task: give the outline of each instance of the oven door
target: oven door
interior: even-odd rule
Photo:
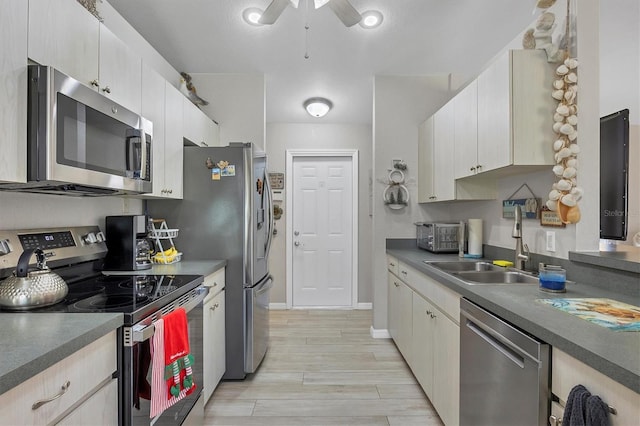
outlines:
[[[48,181],[111,189],[126,192],[151,192],[151,159],[152,123],[133,112],[121,106],[74,79],[50,67],[33,65],[29,67],[28,148],[28,177],[30,181]]]
[[[194,358],[192,369],[195,383],[197,387],[195,391],[166,410],[160,416],[150,419],[150,397],[152,369],[150,346],[153,327],[147,326],[157,319],[155,315],[143,320],[135,326],[124,330],[125,335],[131,334],[130,340],[134,341],[131,346],[123,345],[123,356],[121,373],[120,424],[125,426],[134,425],[149,425],[151,421],[156,425],[181,425],[188,417],[192,418],[195,413],[197,418],[202,415],[203,406],[200,397],[203,384],[203,301],[208,293],[207,287],[200,287],[194,290],[195,296],[182,306],[187,312],[188,329],[190,350]],[[162,308],[162,314],[167,314],[174,309],[168,308]],[[175,309],[181,306],[176,303]]]

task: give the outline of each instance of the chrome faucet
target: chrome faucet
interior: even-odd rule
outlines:
[[[529,250],[527,245],[522,243],[522,213],[520,205],[516,205],[514,210],[515,216],[514,225],[512,233],[512,237],[516,239],[515,256],[514,266],[518,269],[523,270],[525,269],[526,263],[529,258]]]

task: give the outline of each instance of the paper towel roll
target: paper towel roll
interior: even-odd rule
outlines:
[[[482,255],[483,228],[483,223],[482,219],[468,219],[468,255]]]

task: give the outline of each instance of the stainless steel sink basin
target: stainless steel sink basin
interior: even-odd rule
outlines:
[[[447,272],[453,273],[457,272],[470,271],[501,271],[505,268],[487,262],[479,261],[477,262],[465,261],[435,262],[423,261],[427,264],[435,267]]]
[[[502,284],[538,284],[538,278],[535,276],[520,272],[511,270],[503,270],[501,271],[495,271],[465,272],[465,271],[453,273],[452,274],[464,281],[468,284],[473,285],[485,284],[489,285]]]

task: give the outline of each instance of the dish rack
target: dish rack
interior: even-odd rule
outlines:
[[[173,239],[177,237],[179,230],[175,228],[173,229],[169,228],[165,220],[163,219],[151,219],[149,225],[148,236],[154,240],[156,244],[156,252],[151,259],[154,263],[163,264],[173,264],[181,261],[182,256],[182,252],[177,251]],[[163,240],[168,240],[170,245],[168,249],[165,250],[162,243]],[[159,227],[155,226],[159,223]]]

